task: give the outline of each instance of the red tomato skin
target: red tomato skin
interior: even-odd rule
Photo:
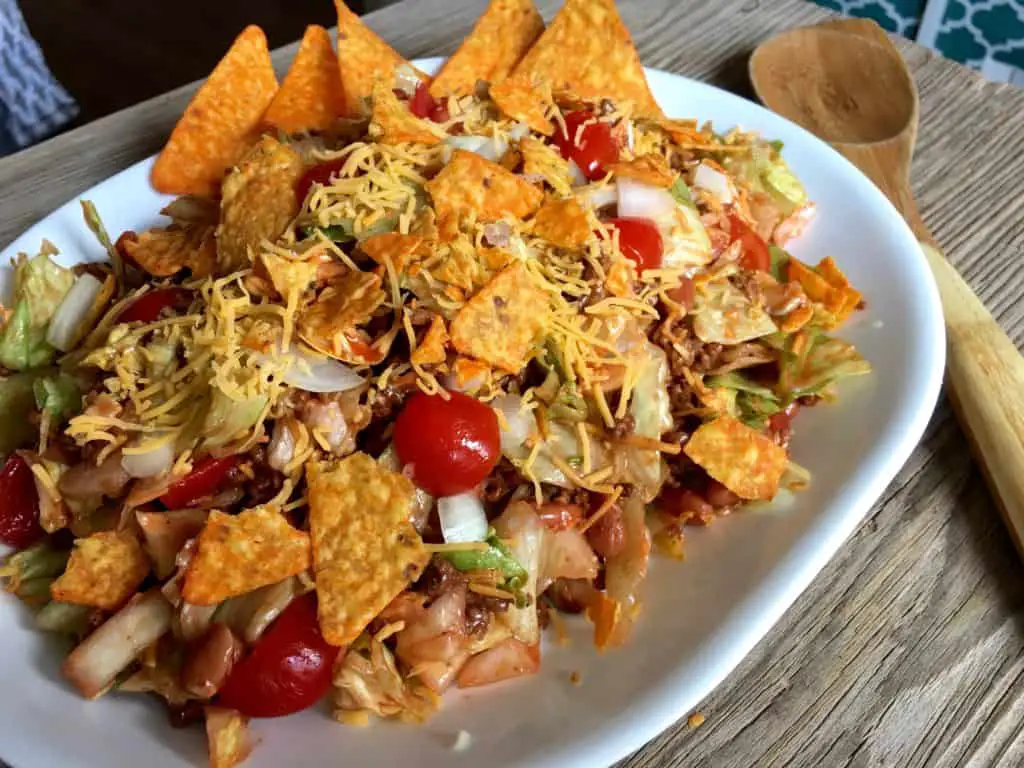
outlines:
[[[346,162],[346,158],[340,158],[316,165],[308,169],[296,184],[296,198],[299,204],[303,204],[314,184],[326,185],[330,183],[331,178],[339,172]]]
[[[165,308],[174,307],[180,307],[187,301],[191,300],[191,292],[182,288],[168,288],[151,291],[142,295],[124,308],[117,318],[118,323],[137,322],[149,323],[156,320]]]
[[[409,108],[413,115],[422,119],[428,119],[436,123],[441,123],[449,120],[449,114],[446,105],[434,99],[425,83],[420,82],[417,86],[414,94],[409,102]]]
[[[227,475],[238,463],[237,455],[220,458],[208,457],[197,463],[189,474],[172,484],[159,499],[169,509],[177,509],[186,508],[199,499],[212,495],[219,490]]]
[[[636,264],[639,271],[658,268],[662,265],[663,249],[663,240],[656,224],[649,219],[637,217],[617,217],[606,221],[605,225],[619,231],[619,247],[622,253]]]
[[[265,718],[289,715],[306,709],[321,699],[331,689],[333,665],[342,649],[331,645],[323,637],[319,629],[315,593],[309,593],[294,600],[273,623],[256,644],[251,653],[235,665],[217,696],[218,704],[235,709],[249,717]]]
[[[33,473],[28,463],[19,454],[11,454],[0,469],[0,541],[17,549],[24,549],[40,538],[44,532],[39,523],[39,502]]]
[[[692,279],[684,277],[677,286],[667,291],[668,297],[682,306],[688,312],[692,310],[695,302],[695,286]]]
[[[583,129],[579,144],[574,143],[580,125],[594,116],[586,111],[569,112],[564,117],[568,136],[560,129],[555,132],[553,140],[564,158],[574,160],[588,180],[594,181],[603,178],[606,174],[606,166],[619,161],[619,147],[612,133],[611,125],[606,122],[592,123]]]
[[[762,238],[747,224],[734,214],[729,214],[731,242],[741,241],[742,253],[739,264],[746,269],[756,271],[770,271],[771,259],[768,246]]]
[[[396,452],[406,471],[416,485],[436,497],[450,496],[470,490],[486,478],[500,458],[500,432],[496,415],[489,406],[460,392],[450,391],[448,401],[439,396],[418,392],[409,399],[396,420],[393,438]]]

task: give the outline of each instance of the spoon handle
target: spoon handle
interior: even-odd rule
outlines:
[[[942,301],[947,331],[947,362],[948,392],[953,406],[1019,551],[1024,555],[1024,358],[971,289],[939,251],[927,244],[921,243],[936,280]]]

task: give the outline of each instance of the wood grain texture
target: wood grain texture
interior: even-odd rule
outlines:
[[[700,708],[708,720],[694,731],[681,722],[622,764],[631,768],[661,766],[724,768],[946,766],[1024,765],[1024,580],[1018,559],[968,451],[964,436],[943,402],[921,444],[860,529],[769,634]],[[1024,91],[983,81],[973,73],[907,42],[898,42],[921,95],[921,124],[912,180],[925,219],[950,258],[1019,347],[1024,336],[1024,226],[1020,196],[1024,165]],[[635,36],[644,62],[746,93],[746,57],[760,41],[781,30],[829,18],[821,9],[798,0],[719,0],[715,1],[618,0],[622,14]],[[5,243],[60,202],[157,149],[187,99],[187,89],[150,101],[0,162],[0,243]],[[449,54],[472,25],[483,3],[464,0],[410,0],[369,15],[368,22],[406,56]],[[549,19],[554,3],[538,4]]]

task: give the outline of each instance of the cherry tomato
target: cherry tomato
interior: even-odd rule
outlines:
[[[169,509],[177,509],[186,508],[198,500],[212,495],[220,489],[229,472],[239,463],[237,455],[220,458],[208,457],[197,463],[188,475],[172,484],[159,499]]]
[[[22,549],[34,543],[43,533],[39,520],[39,502],[33,473],[28,463],[19,454],[11,454],[0,469],[0,541],[14,548]]]
[[[293,601],[272,624],[259,640],[250,654],[234,666],[217,697],[218,703],[252,717],[277,717],[296,713],[313,705],[327,693],[332,683],[332,668],[341,649],[327,643],[319,629],[315,594],[309,592]]]
[[[612,134],[611,124],[604,122],[591,123],[583,129],[579,143],[575,144],[575,137],[581,124],[594,117],[591,112],[579,111],[564,115],[568,136],[559,129],[555,133],[553,140],[564,158],[574,160],[588,180],[602,179],[606,175],[605,167],[619,160],[619,146]]]
[[[619,248],[624,255],[635,263],[640,271],[661,267],[663,251],[663,241],[659,230],[655,223],[648,219],[636,217],[617,217],[605,222],[606,226],[616,229],[619,233]]]
[[[314,184],[328,185],[333,177],[339,172],[346,162],[346,158],[340,158],[319,164],[308,169],[295,185],[296,200],[302,205]]]
[[[447,107],[442,103],[435,100],[430,93],[425,83],[421,82],[417,86],[414,94],[409,103],[409,108],[413,115],[422,119],[428,119],[437,123],[446,122],[449,118]]]
[[[393,438],[398,456],[416,485],[434,496],[450,496],[470,490],[487,477],[500,458],[500,433],[496,415],[490,407],[462,393],[451,391],[447,400],[438,395],[427,395],[419,391],[409,399],[396,420]]]
[[[762,238],[748,225],[732,212],[729,216],[730,226],[730,243],[741,241],[742,253],[739,264],[748,270],[770,271],[771,259],[768,246]]]
[[[144,294],[124,308],[117,318],[117,322],[122,323],[137,321],[147,323],[155,321],[164,309],[171,307],[183,308],[191,299],[191,292],[182,288],[168,288],[155,290]]]

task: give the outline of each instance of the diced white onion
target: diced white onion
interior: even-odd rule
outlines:
[[[90,274],[81,274],[60,303],[51,320],[47,331],[46,340],[50,345],[61,351],[69,351],[80,336],[81,325],[86,321],[97,297],[103,288],[102,283]]]
[[[568,163],[572,186],[582,186],[587,185],[588,181],[582,170],[571,158]]]
[[[490,245],[497,247],[504,247],[508,246],[512,233],[511,225],[505,221],[499,221],[486,224],[483,230],[483,235]]]
[[[586,187],[578,191],[577,198],[581,204],[588,206],[596,210],[608,205],[613,205],[618,203],[618,193],[617,186],[613,184],[605,184],[603,185]]]
[[[720,204],[725,205],[732,203],[734,198],[732,184],[725,174],[702,162],[697,167],[694,174],[693,185],[705,191],[717,200]]]
[[[276,362],[280,361],[288,363],[288,367],[282,378],[286,383],[303,390],[318,393],[340,392],[360,387],[365,380],[351,368],[341,362],[316,353],[294,343],[287,353],[272,356],[266,355],[257,355],[257,359],[266,362]]]
[[[456,149],[472,152],[488,160],[495,162],[503,156],[507,148],[507,143],[503,140],[485,136],[467,135],[445,137],[444,142],[443,160],[446,164],[450,160],[452,152]]]
[[[414,94],[421,80],[414,69],[407,62],[394,69],[394,81],[393,85],[394,89],[402,92],[411,98]]]
[[[518,395],[506,394],[492,400],[491,405],[501,410],[505,422],[500,424],[500,437],[503,453],[520,450],[534,430],[536,422],[531,411],[525,411],[520,408],[521,399]]]
[[[479,497],[472,491],[453,496],[438,498],[437,503],[438,511],[443,537],[446,543],[481,541],[486,537],[488,526],[485,510]]]
[[[632,179],[623,177],[619,177],[616,181],[618,196],[618,217],[637,217],[655,219],[672,212],[676,206],[675,200],[665,189]]]
[[[518,141],[528,135],[530,131],[529,126],[519,120],[509,129],[508,134],[511,139]]]
[[[139,453],[130,453],[126,450],[122,455],[121,464],[125,472],[133,478],[147,478],[159,476],[169,471],[173,464],[175,456],[175,440],[166,440],[153,449]]]

